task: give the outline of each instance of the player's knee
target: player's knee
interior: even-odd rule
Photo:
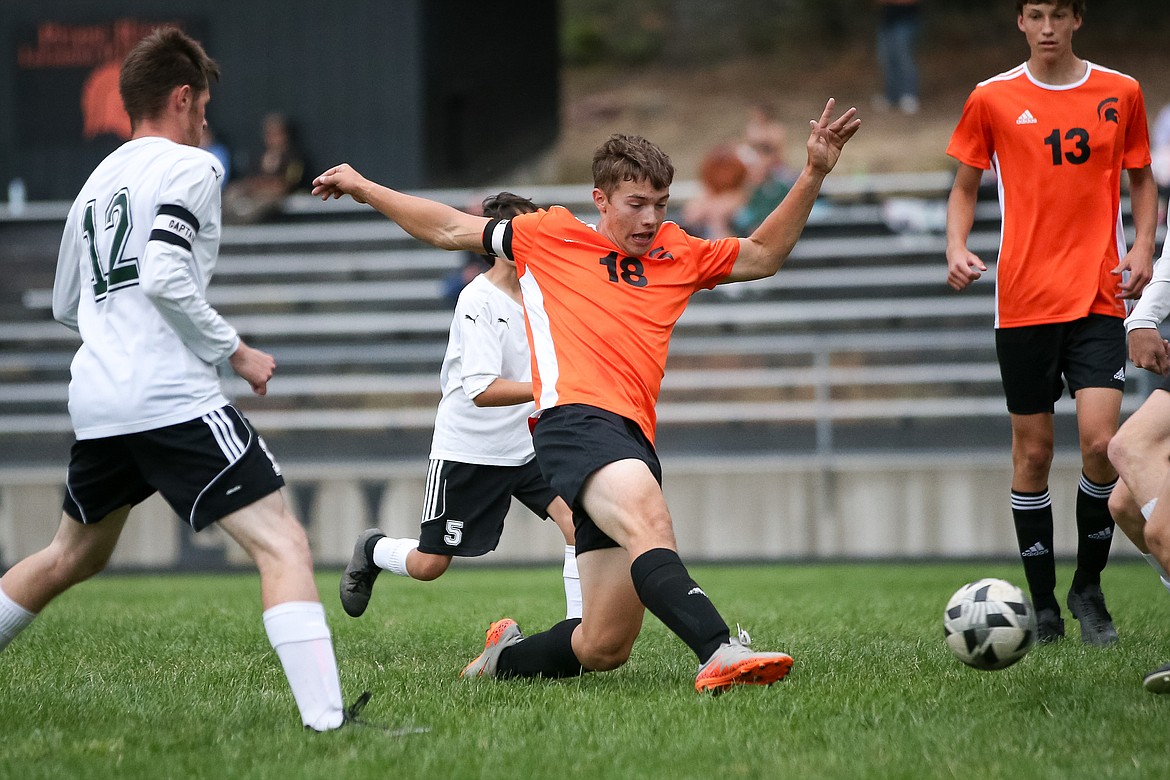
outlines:
[[[599,647],[591,648],[584,658],[579,658],[584,668],[593,671],[607,671],[615,669],[621,666],[629,659],[631,651],[629,647],[618,647]]]
[[[614,635],[602,636],[590,636],[587,632],[579,643],[574,649],[578,654],[578,659],[584,668],[593,671],[608,671],[618,668],[628,660],[632,651],[633,641],[625,636]]]
[[[1131,445],[1128,434],[1123,427],[1109,439],[1106,449],[1106,454],[1112,466],[1120,472],[1124,470],[1128,458]]]
[[[1039,479],[1047,475],[1053,459],[1053,446],[1049,443],[1038,442],[1017,446],[1014,459],[1016,471],[1023,474],[1031,480]]]

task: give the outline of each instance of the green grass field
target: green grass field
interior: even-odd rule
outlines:
[[[760,649],[784,649],[797,660],[787,681],[767,689],[741,688],[715,699],[694,693],[695,657],[651,616],[625,668],[569,681],[463,682],[457,672],[479,651],[488,619],[511,614],[529,631],[545,628],[564,614],[559,568],[457,569],[428,585],[382,575],[368,614],[357,620],[344,616],[336,599],[337,571],[318,578],[330,616],[347,702],[368,688],[374,694],[364,718],[394,728],[427,727],[427,732],[398,737],[360,726],[322,735],[305,732],[259,619],[258,580],[250,575],[102,576],[61,597],[0,656],[0,778],[39,778],[524,778],[1147,778],[1167,776],[1169,699],[1142,691],[1141,675],[1170,658],[1170,598],[1144,563],[1114,563],[1103,582],[1121,637],[1119,647],[1105,650],[1083,647],[1071,618],[1067,641],[1035,649],[1017,665],[1001,672],[976,672],[955,661],[942,641],[941,610],[955,587],[981,576],[1023,579],[1011,563],[692,566],[693,573],[730,622],[742,622]],[[1059,580],[1066,589],[1072,571],[1062,565]]]

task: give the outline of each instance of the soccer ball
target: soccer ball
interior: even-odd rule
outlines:
[[[982,670],[999,670],[1007,667],[1024,657],[1035,642],[1037,633],[1035,613],[1030,601],[1021,589],[1003,579],[987,578],[964,585],[956,591],[947,604],[944,616],[944,634],[947,645],[959,660],[971,667]]]

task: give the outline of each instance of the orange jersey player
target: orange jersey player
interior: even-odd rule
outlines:
[[[546,631],[524,637],[513,619],[492,622],[483,652],[464,669],[463,676],[560,678],[617,668],[628,660],[647,608],[694,651],[700,663],[695,689],[716,692],[741,683],[769,685],[785,677],[793,661],[786,653],[752,651],[746,632],[736,637],[679,558],[671,518],[661,488],[661,468],[654,447],[654,411],[672,329],[696,289],[775,275],[794,247],[824,180],[859,125],[853,108],[834,120],[831,100],[818,120],[810,122],[807,163],[789,194],[748,238],[710,242],[690,237],[665,218],[674,166],[660,148],[640,136],[613,135],[593,154],[594,199],[600,215],[596,226],[585,225],[560,207],[499,221],[474,217],[435,202],[403,194],[368,181],[346,164],[331,168],[316,179],[314,193],[326,198],[347,194],[368,203],[421,240],[446,250],[481,250],[516,261],[533,359],[534,392],[540,414],[532,438],[539,467],[555,491],[572,507],[583,604],[582,618],[564,620]]]
[[[1138,83],[1129,76],[1086,62],[1082,76],[1070,85],[1043,85],[1025,63],[980,84],[970,96],[946,152],[963,164],[978,169],[994,169],[998,179],[1004,226],[997,269],[996,327],[1011,327],[1071,321],[1093,313],[1124,318],[1120,275],[1113,272],[1126,254],[1120,207],[1122,170],[1143,169],[1151,163],[1144,102]]]
[[[655,437],[655,412],[672,329],[696,290],[713,287],[728,276],[739,253],[738,238],[710,242],[689,236],[673,222],[664,222],[647,253],[634,257],[619,251],[592,227],[582,222],[561,206],[515,218],[505,225],[498,221],[488,226],[488,244],[502,256],[515,257],[525,299],[534,364],[534,392],[540,410],[566,404],[590,404],[633,420],[652,443]]]
[[[1083,22],[1084,0],[1017,0],[1017,27],[1024,33],[1031,54],[1024,64],[979,84],[969,98],[946,152],[960,162],[948,204],[947,231],[948,285],[962,291],[988,269],[967,247],[983,169],[995,169],[1003,223],[996,278],[996,350],[1012,428],[1011,508],[1024,572],[1037,610],[1039,642],[1052,642],[1064,636],[1064,624],[1055,592],[1052,508],[1048,485],[1054,446],[1054,405],[1066,384],[1076,403],[1082,470],[1076,501],[1078,540],[1077,568],[1065,603],[1080,622],[1082,642],[1095,645],[1113,644],[1118,638],[1100,588],[1116,521],[1144,552],[1139,509],[1108,458],[1108,445],[1118,427],[1125,376],[1125,299],[1137,298],[1152,275],[1157,190],[1152,174],[1143,96],[1135,79],[1076,57],[1071,39]],[[1122,170],[1128,175],[1136,240],[1127,250],[1120,214]]]

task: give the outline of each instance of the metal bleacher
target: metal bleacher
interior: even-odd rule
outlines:
[[[891,201],[937,216],[950,181],[947,174],[832,179],[788,265],[774,278],[699,293],[677,326],[659,408],[661,448],[698,453],[773,451],[829,452],[974,446],[1006,442],[1006,424],[992,340],[993,272],[961,295],[945,287],[944,238],[936,222],[907,228],[891,218]],[[321,203],[307,197],[291,199],[280,222],[226,227],[210,301],[253,344],[275,355],[279,370],[265,398],[255,398],[240,379],[225,375],[225,388],[285,459],[424,458],[439,392],[437,376],[450,322],[450,305],[442,296],[443,277],[459,269],[462,257],[423,246],[364,206],[345,202]],[[0,308],[0,437],[12,444],[0,449],[0,463],[34,460],[68,440],[66,386],[76,335],[51,320],[52,260],[24,269],[18,304]],[[992,262],[998,241],[998,208],[993,201],[982,201],[970,247]],[[589,186],[532,189],[537,202],[560,202],[590,218]],[[455,205],[469,201],[470,192],[429,193]],[[60,228],[50,215],[38,221],[46,241]],[[694,185],[680,182],[673,196],[683,202]],[[40,255],[55,258],[55,241]]]

